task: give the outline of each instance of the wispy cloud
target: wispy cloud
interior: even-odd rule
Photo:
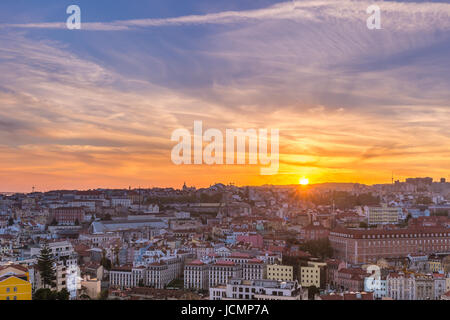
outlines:
[[[336,19],[341,20],[366,21],[367,17],[365,10],[369,5],[379,4],[383,11],[383,25],[391,30],[398,30],[437,29],[448,30],[450,26],[450,4],[429,2],[421,3],[404,3],[389,1],[347,0],[337,1],[333,0],[299,1],[294,0],[281,3],[266,8],[243,11],[229,11],[199,15],[192,15],[169,18],[136,19],[106,22],[84,22],[82,30],[101,31],[109,31],[132,30],[138,28],[208,24],[230,24],[266,20],[297,20],[326,23]],[[63,22],[44,22],[42,23],[12,24],[3,24],[1,27],[22,28],[62,29],[67,27]]]
[[[207,185],[215,180],[240,183],[295,182],[299,175],[308,175],[316,181],[382,182],[393,170],[399,175],[439,175],[449,171],[450,119],[449,101],[450,69],[447,32],[449,25],[450,5],[445,3],[412,3],[380,2],[383,30],[368,30],[365,23],[367,7],[372,1],[313,1],[287,2],[262,9],[160,19],[125,20],[106,23],[83,23],[83,30],[126,30],[130,33],[82,33],[76,42],[41,40],[50,34],[36,29],[64,29],[65,23],[4,24],[0,38],[0,159],[0,176],[10,190],[41,182],[41,188],[143,185],[175,185],[187,179],[199,185]],[[192,128],[193,121],[201,119],[209,128],[280,128],[281,174],[269,179],[258,176],[258,167],[174,167],[170,161],[170,132],[179,127]],[[178,26],[177,32],[184,32],[182,26],[222,24],[209,34],[189,38],[189,46],[183,46],[176,37],[155,43],[147,38],[157,27]],[[166,45],[158,57],[154,49],[160,42]],[[141,73],[128,70],[146,70]],[[95,53],[86,49],[94,47]]]

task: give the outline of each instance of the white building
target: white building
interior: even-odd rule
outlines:
[[[171,254],[165,255],[160,251],[145,251],[141,256],[142,258],[135,257],[134,267],[130,266],[115,267],[110,270],[110,285],[125,288],[130,288],[139,286],[141,284],[145,286],[160,289],[165,288],[172,280],[180,278],[183,272],[184,255],[178,254]]]
[[[266,264],[262,261],[258,259],[251,259],[242,265],[243,267],[243,278],[246,280],[258,280],[265,279],[267,273]]]
[[[240,278],[233,278],[225,285],[210,288],[210,300],[300,300],[307,299],[307,291],[302,290],[297,281],[284,282],[275,280],[247,280]]]
[[[389,273],[386,279],[386,283],[387,291],[386,296],[395,300],[416,300],[416,287],[415,278],[413,274],[405,274],[402,272],[397,273]]]
[[[209,265],[199,260],[195,260],[185,264],[184,270],[184,288],[189,289],[203,290],[207,290],[209,287],[208,274],[209,276]]]
[[[209,275],[209,287],[213,287],[219,285],[223,285],[227,284],[228,280],[232,278],[242,278],[242,266],[234,262],[230,261],[219,260],[210,266]]]
[[[111,198],[110,201],[110,206],[113,207],[117,207],[119,206],[128,208],[129,207],[133,204],[132,203],[131,199],[125,198]]]
[[[69,207],[75,207],[73,208],[81,207],[85,208],[87,212],[88,211],[95,211],[96,207],[96,203],[95,201],[81,200],[76,200],[69,202]]]
[[[444,274],[435,274],[434,277],[434,287],[435,293],[434,291],[434,296],[436,300],[440,298],[441,296],[447,292],[446,283],[446,278]]]

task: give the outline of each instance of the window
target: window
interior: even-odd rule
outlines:
[[[14,289],[14,292],[17,292],[17,287],[14,287],[13,291]]]
[[[10,288],[8,286],[6,289],[7,294],[8,293],[10,292]],[[8,296],[8,298],[9,298],[9,297]]]

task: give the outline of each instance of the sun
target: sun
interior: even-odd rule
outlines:
[[[307,178],[302,178],[299,180],[299,184],[302,185],[304,185],[305,186],[309,184],[309,179]]]

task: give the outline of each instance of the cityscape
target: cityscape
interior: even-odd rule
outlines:
[[[402,318],[419,306],[428,311],[432,303],[446,306],[450,291],[450,0],[45,0],[1,0],[0,5],[0,306],[24,317],[107,317],[126,311],[125,317],[154,317],[159,310],[168,319],[235,318],[278,319],[305,315],[308,305],[318,317],[328,310],[332,317],[355,315],[359,317],[394,315],[383,308],[390,302]],[[360,313],[340,301],[370,302],[370,306]],[[31,308],[16,308],[22,302]]]
[[[0,285],[1,299],[78,300],[290,300],[450,300],[450,184],[443,178],[435,182],[430,178],[409,178],[402,182],[373,185],[330,183],[310,185],[303,180],[297,185],[234,186],[217,183],[207,188],[195,188],[185,184],[180,188],[68,190],[6,194],[0,196]]]

